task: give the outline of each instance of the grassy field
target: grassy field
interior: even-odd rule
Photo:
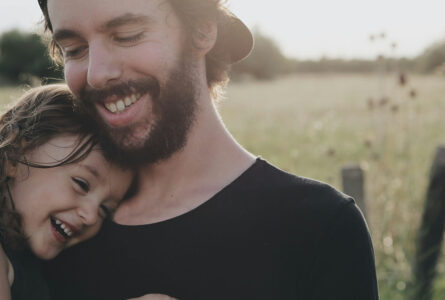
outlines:
[[[227,92],[226,99],[219,107],[229,129],[248,150],[263,157],[284,169],[300,175],[314,178],[341,188],[340,172],[343,165],[350,163],[359,163],[366,172],[366,193],[369,211],[368,221],[372,234],[375,250],[381,299],[405,299],[411,278],[411,267],[416,229],[419,223],[431,163],[437,146],[445,143],[445,77],[409,77],[408,85],[400,86],[394,76],[382,78],[371,75],[302,75],[269,82],[253,82],[231,85]],[[441,275],[436,286],[436,299],[444,299],[445,281]],[[414,88],[416,93],[415,98],[410,95]],[[389,98],[381,102],[382,97]]]
[[[411,268],[416,230],[419,223],[430,166],[436,147],[445,143],[445,77],[410,77],[406,86],[400,86],[394,76],[380,77],[373,75],[300,75],[267,82],[246,82],[230,84],[226,94],[226,100],[221,101],[219,109],[229,129],[240,143],[253,153],[261,156],[285,170],[304,176],[321,180],[341,189],[340,171],[343,165],[350,163],[359,163],[366,172],[366,194],[369,212],[368,221],[374,242],[381,300],[405,299],[411,283]],[[441,264],[441,274],[436,282],[436,300],[445,296],[445,266]],[[1,89],[0,94],[1,101],[8,101],[22,92],[16,89]],[[415,90],[415,97],[409,95]]]

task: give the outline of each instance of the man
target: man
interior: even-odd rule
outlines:
[[[97,238],[60,256],[49,268],[48,277],[53,286],[55,299],[126,299],[155,293],[185,299],[378,299],[372,246],[366,225],[361,214],[351,199],[324,184],[285,173],[247,152],[233,139],[224,126],[214,106],[217,90],[225,83],[228,66],[248,55],[253,43],[251,34],[242,22],[227,11],[218,0],[39,0],[47,26],[53,37],[52,54],[63,62],[67,84],[78,99],[78,103],[96,118],[103,131],[103,148],[122,158],[122,164],[138,167],[137,189],[117,211],[113,220],[107,221]]]

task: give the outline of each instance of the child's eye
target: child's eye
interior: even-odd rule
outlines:
[[[112,216],[112,212],[110,208],[103,204],[102,205],[101,203],[100,208],[99,216],[103,218],[110,218]]]
[[[86,193],[90,190],[90,189],[89,185],[87,181],[77,177],[73,177],[72,179],[75,184],[79,187],[82,188],[80,189]]]

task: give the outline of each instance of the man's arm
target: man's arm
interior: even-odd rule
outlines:
[[[339,300],[378,300],[378,292],[373,247],[367,226],[362,214],[355,204],[351,202],[343,206],[337,214],[332,223],[325,238],[321,241],[313,268],[309,272],[309,280],[307,286],[307,295],[306,299],[320,300],[324,299]]]

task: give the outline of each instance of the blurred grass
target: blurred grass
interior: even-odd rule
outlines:
[[[296,174],[321,180],[341,189],[340,171],[343,165],[349,163],[359,163],[365,170],[369,216],[368,221],[374,244],[381,300],[406,299],[411,285],[411,263],[415,247],[415,235],[420,219],[430,166],[437,145],[445,143],[445,77],[419,76],[410,77],[408,86],[401,87],[394,76],[380,77],[373,75],[349,75],[329,74],[325,75],[301,75],[284,78],[276,81],[231,83],[226,92],[226,99],[219,104],[219,109],[228,128],[239,142],[254,154],[259,155],[285,170]],[[435,285],[435,299],[445,299],[445,265],[443,260],[439,267],[440,273]],[[11,101],[23,92],[24,88],[1,88],[0,93],[0,105]],[[417,95],[414,99],[408,95],[414,87]],[[381,103],[381,97],[389,97],[388,103]],[[373,109],[369,104],[369,98],[373,99]]]

